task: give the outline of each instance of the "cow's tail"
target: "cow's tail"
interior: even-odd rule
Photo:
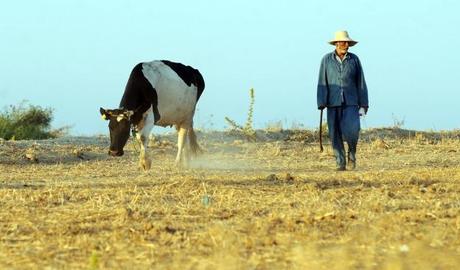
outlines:
[[[197,138],[193,128],[193,126],[189,129],[188,134],[188,135],[190,150],[190,154],[194,156],[201,154],[203,151],[199,145],[197,141]]]

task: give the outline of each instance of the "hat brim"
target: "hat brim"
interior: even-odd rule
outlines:
[[[334,45],[335,47],[335,43],[340,41],[344,41],[348,42],[350,47],[351,47],[357,44],[359,42],[352,40],[333,40],[328,42],[330,45]]]

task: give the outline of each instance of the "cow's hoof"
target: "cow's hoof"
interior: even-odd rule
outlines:
[[[187,157],[186,158],[182,158],[178,159],[175,160],[175,166],[178,168],[189,168],[190,164],[190,161],[191,159]]]
[[[175,163],[174,164],[176,168],[181,169],[183,167],[181,162],[175,161]]]
[[[188,165],[187,163],[183,161],[178,161],[180,162],[175,162],[175,164],[176,168],[181,169],[185,169],[189,166]]]
[[[140,163],[141,170],[142,169],[145,171],[150,170],[151,166],[151,161],[149,160],[141,160]]]

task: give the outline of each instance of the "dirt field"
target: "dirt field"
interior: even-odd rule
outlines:
[[[325,151],[321,154],[311,132],[281,132],[263,135],[258,142],[247,142],[242,138],[218,132],[197,135],[206,152],[185,169],[177,169],[173,163],[176,150],[174,136],[163,136],[152,142],[150,150],[153,160],[151,172],[141,172],[138,167],[138,155],[134,143],[130,142],[123,158],[107,157],[108,137],[67,138],[45,141],[0,141],[0,269],[290,269],[460,269],[460,137],[455,133],[397,133],[383,129],[376,133],[364,134],[358,150],[358,169],[354,171],[336,172],[330,145],[325,145]]]

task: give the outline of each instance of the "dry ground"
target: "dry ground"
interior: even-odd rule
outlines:
[[[418,134],[408,137],[366,136],[360,144],[357,171],[335,172],[333,157],[327,144],[325,153],[319,153],[317,143],[307,139],[309,134],[296,133],[277,140],[266,137],[261,142],[251,143],[221,135],[214,138],[201,134],[201,143],[207,151],[186,170],[174,167],[175,144],[172,138],[162,138],[149,149],[154,158],[151,171],[142,173],[137,166],[137,153],[133,143],[128,146],[125,156],[113,159],[106,155],[108,142],[106,137],[82,138],[67,138],[49,141],[0,142],[0,269],[287,269],[460,269],[460,140],[456,138]]]

